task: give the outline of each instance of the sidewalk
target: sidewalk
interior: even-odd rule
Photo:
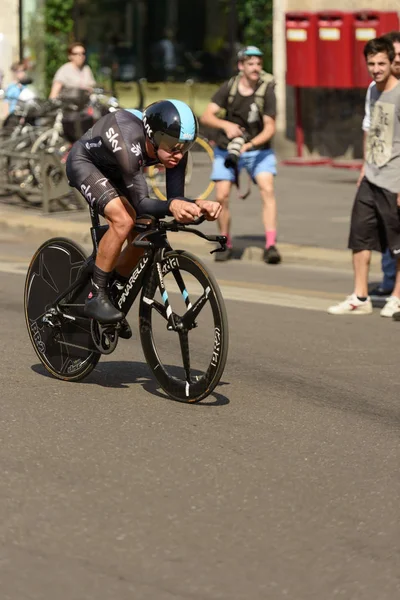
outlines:
[[[356,187],[358,172],[321,166],[315,167],[280,166],[276,182],[278,209],[278,246],[286,263],[309,263],[351,269],[351,254],[346,248],[351,209]],[[87,211],[41,214],[39,210],[7,204],[3,198],[0,207],[0,230],[24,233],[39,243],[51,237],[58,236],[70,237],[82,244],[90,244],[90,219]],[[235,188],[231,196],[232,229],[235,257],[244,260],[261,261],[265,238],[261,216],[261,203],[257,188],[253,185],[251,195],[244,201],[237,198]],[[168,235],[173,246],[187,249],[202,256],[209,253],[211,245],[192,234],[176,233]],[[216,223],[204,223],[201,227],[206,233],[217,233]],[[374,253],[373,264],[379,271],[380,255]],[[247,185],[246,174],[242,174],[243,188]]]

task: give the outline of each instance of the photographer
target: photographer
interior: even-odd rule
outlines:
[[[276,173],[276,158],[271,146],[271,140],[275,132],[276,102],[273,77],[262,70],[262,52],[254,46],[248,46],[239,52],[238,57],[239,75],[226,82],[217,90],[201,119],[202,124],[219,130],[211,179],[216,182],[216,200],[223,206],[218,222],[220,232],[228,237],[227,251],[215,254],[217,262],[230,259],[232,255],[232,243],[230,233],[231,218],[229,208],[229,199],[232,183],[238,184],[239,173],[244,167],[259,188],[263,203],[263,221],[266,238],[263,260],[269,264],[277,264],[282,260],[276,246],[276,225],[277,215],[274,191],[274,177]],[[220,119],[217,115],[223,108],[226,112],[225,117]]]

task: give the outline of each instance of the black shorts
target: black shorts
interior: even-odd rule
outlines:
[[[86,152],[84,147],[80,142],[76,142],[69,153],[66,165],[66,172],[70,187],[76,188],[87,201],[91,208],[95,210],[102,216],[104,216],[104,210],[107,204],[112,200],[125,194],[118,189],[120,188],[103,175],[93,163],[90,156]]]
[[[364,177],[358,189],[354,202],[352,212],[348,247],[354,251],[369,250],[384,252],[388,247],[393,255],[400,258],[400,210],[397,204],[397,194],[372,184]]]

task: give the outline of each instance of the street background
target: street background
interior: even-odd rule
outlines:
[[[284,262],[298,262],[304,260],[311,260],[318,264],[339,261],[344,268],[351,268],[351,254],[346,250],[352,203],[355,194],[358,170],[332,168],[323,166],[313,167],[304,167],[280,165],[276,179],[276,192],[278,208],[278,244],[282,249]],[[44,240],[53,234],[62,235],[69,232],[80,242],[90,241],[89,232],[90,221],[88,211],[68,211],[45,214],[40,210],[25,205],[15,197],[6,196],[0,204],[0,224],[6,228],[25,229],[29,235]],[[266,240],[261,218],[261,200],[256,186],[252,186],[250,196],[245,200],[239,200],[234,187],[231,194],[232,228],[236,257],[252,260],[261,260],[261,251]],[[194,244],[200,253],[204,253],[205,249],[204,243],[194,236],[188,236],[177,234],[193,247]],[[207,232],[217,232],[216,223],[204,223],[201,228]],[[204,187],[207,180],[207,171],[199,175],[194,173],[194,177],[202,177],[203,185],[197,184],[197,188]],[[244,172],[241,178],[241,184],[245,189],[247,176]],[[379,257],[377,253],[374,257],[374,265],[379,263]]]
[[[400,324],[380,317],[378,302],[372,315],[359,320],[350,315],[333,318],[326,309],[353,291],[353,274],[347,240],[358,169],[279,165],[276,184],[280,265],[266,265],[262,260],[265,236],[257,187],[244,202],[231,193],[234,261],[214,263],[210,245],[191,234],[170,234],[171,245],[198,254],[217,279],[227,306],[230,340],[226,369],[214,393],[196,406],[170,401],[152,378],[140,346],[136,303],[128,316],[134,338],[120,342],[114,354],[104,357],[86,380],[76,384],[61,382],[49,376],[34,353],[26,328],[23,303],[25,278],[29,262],[40,243],[55,235],[71,238],[91,252],[89,210],[48,212],[5,191],[0,198],[0,325],[1,331],[0,392],[0,600],[393,600],[400,597],[399,416],[398,340]],[[119,98],[121,106],[132,108],[165,97],[181,97],[200,115],[217,87],[235,71],[237,50],[246,43],[263,47],[265,68],[275,74],[278,111],[275,143],[278,159],[294,157],[344,159],[353,167],[361,155],[365,87],[339,81],[356,57],[336,36],[345,11],[360,15],[371,35],[371,19],[379,20],[374,0],[279,0],[151,0],[6,0],[0,19],[0,69],[4,84],[9,83],[11,61],[24,59],[40,96],[46,99],[56,69],[67,60],[67,44],[78,39],[84,45],[98,84]],[[309,11],[330,11],[335,26],[326,28],[331,42],[348,53],[333,60],[338,69],[320,69],[319,73],[338,76],[332,86],[287,84],[286,12]],[[176,54],[173,71],[159,64],[160,41]],[[49,152],[58,165],[34,192],[63,173],[58,145]],[[3,163],[2,178],[18,178],[18,158]],[[374,252],[370,279],[371,287],[381,281],[380,256]],[[201,187],[209,180],[209,166],[196,168],[193,182]],[[396,0],[381,0],[379,11],[398,11]],[[201,230],[216,234],[216,223],[203,223]],[[295,42],[313,39],[301,29]],[[328,53],[316,52],[311,58],[329,60]],[[308,60],[301,61],[305,76],[311,73]]]
[[[88,214],[32,216],[32,211],[6,206],[0,209],[0,324],[4,346],[0,367],[2,422],[0,520],[0,596],[7,600],[108,600],[112,598],[150,600],[258,600],[288,598],[294,600],[393,600],[399,594],[398,445],[399,425],[398,324],[374,314],[363,319],[329,316],[325,309],[352,289],[350,254],[344,249],[356,172],[281,167],[277,183],[281,218],[280,235],[284,263],[272,267],[261,262],[260,202],[255,191],[246,202],[233,201],[235,241],[255,249],[228,263],[214,264],[205,242],[190,246],[188,236],[176,234],[173,245],[198,251],[218,280],[226,300],[230,330],[230,348],[226,370],[214,394],[197,406],[184,405],[168,400],[154,382],[145,363],[138,338],[136,304],[128,316],[135,338],[120,343],[114,355],[102,358],[95,371],[84,382],[69,385],[49,377],[39,363],[28,339],[23,314],[23,286],[27,265],[42,236],[63,234],[82,241],[89,225]]]

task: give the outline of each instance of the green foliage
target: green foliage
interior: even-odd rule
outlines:
[[[45,41],[46,55],[45,78],[47,90],[50,90],[53,77],[58,68],[67,61],[67,48],[72,36],[73,28],[72,9],[74,4],[74,0],[45,0],[44,14],[45,28]]]
[[[43,43],[44,35],[44,14],[41,6],[39,6],[37,11],[33,12],[30,16],[27,28],[27,36],[25,40],[25,49],[33,66],[32,71],[34,86],[40,96],[44,96],[46,92],[44,81],[44,73],[46,61],[46,51]]]
[[[273,30],[273,0],[236,0],[237,6],[237,13],[238,23],[243,33],[243,42],[247,45],[255,45],[264,51],[264,67],[267,71],[272,72],[272,50],[273,42],[272,38]]]

